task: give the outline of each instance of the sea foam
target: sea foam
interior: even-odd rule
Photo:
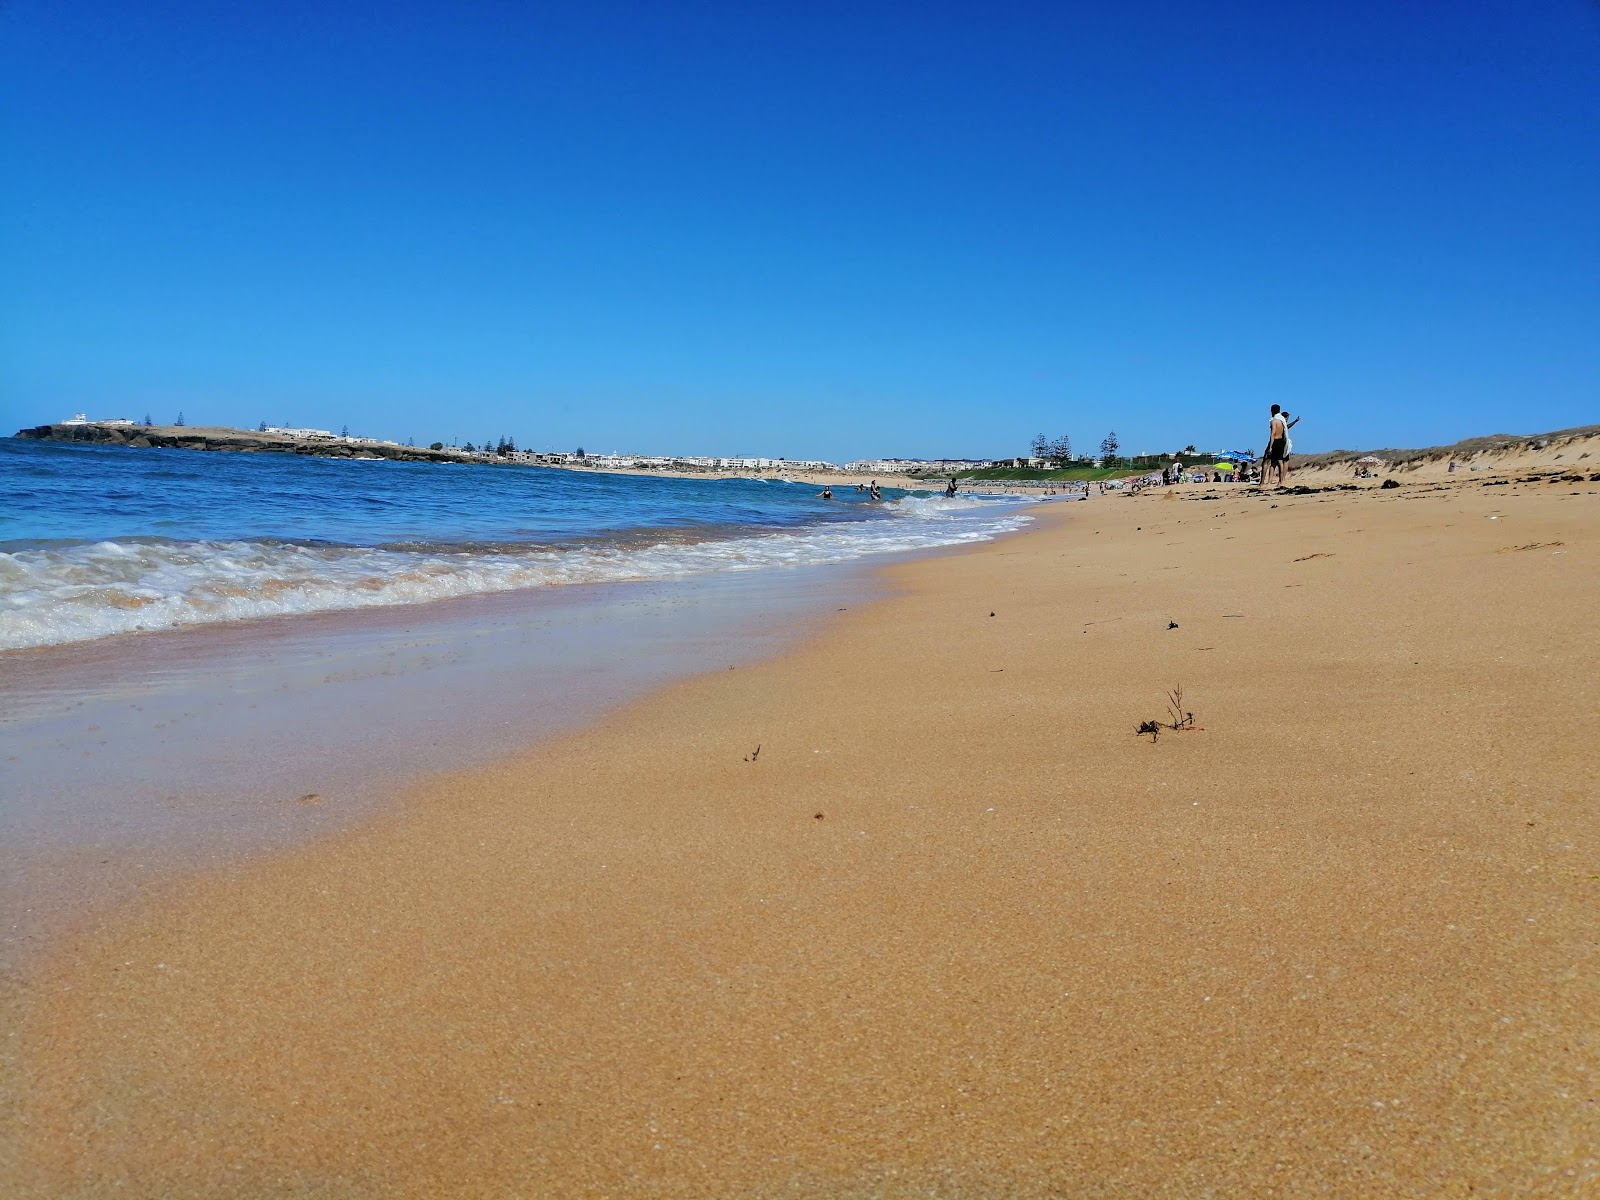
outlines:
[[[427,546],[345,546],[270,540],[171,540],[148,538],[27,547],[0,554],[0,651],[90,640],[122,633],[274,616],[421,603],[469,595],[575,584],[636,580],[670,580],[712,572],[823,564],[985,540],[1020,527],[1029,519],[1018,505],[979,500],[906,497],[885,505],[886,520],[822,521],[802,528],[691,540],[681,535],[560,545]]]

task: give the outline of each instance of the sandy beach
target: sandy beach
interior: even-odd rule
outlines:
[[[1042,506],[1031,530],[979,548],[889,567],[893,596],[843,612],[794,653],[673,684],[577,733],[407,795],[396,813],[313,844],[165,886],[65,939],[45,965],[7,986],[6,1128],[0,1188],[9,1196],[266,1197],[1014,1197],[1581,1196],[1600,1186],[1599,758],[1589,736],[1600,698],[1600,481],[1450,479],[1289,496],[1195,487]],[[1137,736],[1180,684],[1193,727]]]

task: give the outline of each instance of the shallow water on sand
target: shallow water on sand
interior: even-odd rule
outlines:
[[[0,655],[0,762],[6,780],[0,811],[0,966],[20,962],[50,934],[100,907],[181,872],[304,842],[379,812],[408,782],[499,757],[583,723],[657,685],[707,670],[733,668],[791,645],[828,614],[866,599],[876,586],[850,567],[815,567],[797,571],[720,574],[671,583],[613,584],[501,594],[402,609],[327,614],[136,636]]]

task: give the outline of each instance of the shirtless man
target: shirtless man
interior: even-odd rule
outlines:
[[[1272,404],[1269,422],[1269,439],[1263,459],[1262,486],[1267,487],[1275,472],[1279,486],[1286,486],[1288,477],[1287,456],[1288,420],[1278,404]]]

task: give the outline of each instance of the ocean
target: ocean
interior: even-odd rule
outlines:
[[[817,486],[754,478],[687,479],[616,475],[518,465],[470,465],[344,460],[291,455],[185,451],[0,439],[0,651],[93,640],[122,634],[308,613],[409,605],[479,594],[620,581],[681,580],[715,573],[828,564],[990,539],[1026,523],[1025,505],[1016,501],[942,496],[891,489],[876,503],[846,487],[820,500]]]
[[[757,479],[669,479],[533,467],[349,461],[287,455],[149,449],[0,439],[0,972],[89,911],[181,874],[326,836],[394,808],[410,786],[436,774],[505,760],[679,680],[751,665],[796,644],[839,613],[882,594],[866,567],[891,557],[993,538],[1026,523],[1031,502],[890,492],[877,504],[847,487],[825,502],[816,486]]]

